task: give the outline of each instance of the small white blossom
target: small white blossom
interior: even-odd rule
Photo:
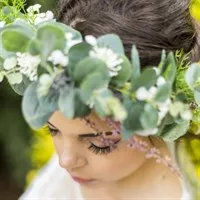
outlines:
[[[29,13],[34,12],[39,12],[37,13],[41,12],[39,11],[41,7],[41,5],[40,4],[36,4],[32,6],[29,6],[27,9],[28,14]]]
[[[93,46],[96,46],[97,44],[97,40],[94,36],[90,35],[86,35],[88,36],[85,36],[85,41]]]
[[[153,86],[149,89],[148,93],[149,91],[149,95],[150,94],[148,99],[150,100],[154,98],[156,94],[158,89],[154,86]]]
[[[60,50],[57,50],[53,51],[48,59],[48,61],[50,61],[55,65],[67,66],[68,64],[68,57],[64,55],[64,53]]]
[[[98,58],[99,59],[105,62],[109,70],[110,77],[113,77],[118,75],[118,73],[121,69],[122,68],[121,65],[123,63],[123,59],[119,58],[117,54],[115,54],[112,50],[105,47],[94,47],[89,53],[90,57]]]
[[[36,14],[36,17],[34,23],[36,25],[43,22],[50,20],[52,20],[54,17],[54,15],[52,11],[47,11],[46,13],[42,13]]]
[[[12,57],[8,58],[4,61],[3,66],[5,70],[10,70],[14,68],[14,66],[15,68],[17,64],[17,60],[16,57]]]
[[[191,111],[190,110],[186,110],[186,111],[180,113],[180,114],[182,118],[182,119],[187,120],[191,120],[193,116]]]
[[[38,86],[37,92],[39,97],[42,96],[46,96],[48,93],[50,88],[53,83],[53,79],[54,80],[52,76],[48,74],[42,74],[39,79],[39,88]]]
[[[157,86],[161,86],[166,83],[166,81],[164,77],[162,76],[160,76],[157,80]]]
[[[155,135],[158,131],[158,129],[156,128],[152,129],[138,131],[136,133],[137,135],[144,136]]]
[[[141,101],[147,100],[148,99],[150,94],[148,90],[144,87],[140,87],[136,92],[136,98]]]
[[[5,26],[6,22],[4,21],[0,21],[0,28],[3,28]]]
[[[18,52],[17,55],[17,63],[19,66],[18,70],[23,74],[27,76],[31,81],[36,81],[37,79],[37,72],[38,66],[41,61],[40,56],[33,56],[28,53],[22,53]]]

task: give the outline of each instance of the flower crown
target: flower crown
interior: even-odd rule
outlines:
[[[163,49],[161,60],[158,66],[147,67],[141,70],[139,54],[135,46],[132,47],[132,51],[129,59],[125,54],[122,42],[118,36],[114,34],[109,34],[96,38],[90,35],[83,38],[79,32],[64,24],[56,21],[51,10],[44,13],[39,12],[41,5],[37,4],[28,8],[26,13],[22,5],[15,6],[6,6],[1,9],[0,14],[0,83],[5,77],[15,92],[23,96],[22,103],[22,109],[25,119],[30,126],[35,129],[41,128],[55,111],[60,111],[69,119],[86,116],[93,110],[102,118],[107,117],[119,122],[123,138],[126,139],[135,134],[143,136],[153,135],[161,137],[166,141],[173,141],[184,135],[188,132],[199,134],[199,128],[200,80],[200,63],[188,63],[188,54],[184,54],[183,51],[177,51],[175,55],[171,52],[167,54]],[[23,13],[19,12],[22,8]]]

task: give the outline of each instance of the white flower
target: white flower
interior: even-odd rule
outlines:
[[[115,54],[112,50],[105,47],[94,47],[93,50],[90,51],[89,54],[92,57],[97,58],[105,62],[109,70],[110,77],[113,77],[118,75],[118,73],[121,69],[122,68],[121,65],[123,63],[123,59],[119,58],[117,54]]]
[[[36,25],[40,23],[45,21],[52,20],[54,17],[54,15],[52,11],[47,11],[46,13],[42,13],[36,14],[36,17],[34,23]]]
[[[39,97],[42,96],[46,96],[48,93],[50,88],[53,83],[53,77],[51,75],[47,74],[42,74],[39,79],[39,86],[37,90],[38,95]]]
[[[85,41],[93,46],[96,46],[97,44],[97,40],[94,36],[90,35],[86,35],[88,36],[85,36]]]
[[[191,120],[193,116],[191,111],[190,110],[186,110],[186,111],[180,113],[180,114],[182,118],[182,119],[187,120]]]
[[[19,66],[18,70],[23,74],[27,76],[31,81],[36,81],[37,79],[37,72],[38,66],[41,61],[40,56],[33,56],[28,53],[21,53],[19,52],[15,55],[17,55],[17,61]]]
[[[136,92],[136,98],[141,101],[147,100],[148,99],[150,94],[148,90],[144,87],[140,87]]]
[[[68,56],[67,58],[61,50],[56,50],[54,51],[53,51],[48,59],[48,61],[50,61],[55,65],[67,66],[68,62]]]
[[[3,65],[4,69],[9,70],[14,69],[12,68],[16,67],[17,63],[17,61],[16,57],[9,57],[11,58],[7,58],[4,62]]]
[[[157,80],[157,86],[161,86],[166,83],[166,81],[164,77],[162,76],[160,76]]]
[[[65,34],[65,38],[67,39],[65,51],[65,53],[68,53],[69,49],[73,46],[82,42],[82,41],[81,37],[80,39],[73,39],[73,34],[70,32]]]
[[[4,21],[0,21],[0,28],[3,28],[5,26],[6,22]]]
[[[144,136],[155,135],[158,131],[158,129],[156,128],[152,129],[138,131],[136,133],[137,135]]]
[[[41,7],[41,5],[40,4],[36,4],[32,6],[29,6],[27,9],[28,14],[29,13],[34,12],[39,12],[37,13],[41,12],[39,11]]]

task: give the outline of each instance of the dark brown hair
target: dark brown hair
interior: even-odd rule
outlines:
[[[119,35],[122,40],[125,47],[126,54],[129,58],[132,45],[136,45],[140,53],[141,61],[142,65],[155,65],[159,63],[160,59],[161,50],[164,49],[168,51],[175,51],[182,48],[186,53],[191,51],[193,61],[199,60],[199,43],[197,29],[197,25],[191,17],[189,11],[190,0],[110,0],[59,0],[55,13],[57,20],[71,26],[83,34],[83,36],[88,35],[93,35],[97,37],[104,34],[111,33],[115,33]]]

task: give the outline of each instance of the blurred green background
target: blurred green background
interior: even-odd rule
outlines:
[[[5,200],[14,200],[18,198],[23,191],[28,182],[33,178],[36,173],[36,169],[42,166],[45,162],[51,155],[53,150],[50,141],[50,137],[45,133],[39,133],[31,131],[25,122],[22,116],[21,109],[21,97],[14,93],[6,81],[2,82],[0,85],[0,199]],[[26,0],[26,7],[38,3],[42,5],[41,12],[49,9],[55,8],[56,4],[56,0]],[[45,145],[46,150],[38,152],[38,148],[44,148]],[[45,141],[44,144],[40,144],[42,140]]]

